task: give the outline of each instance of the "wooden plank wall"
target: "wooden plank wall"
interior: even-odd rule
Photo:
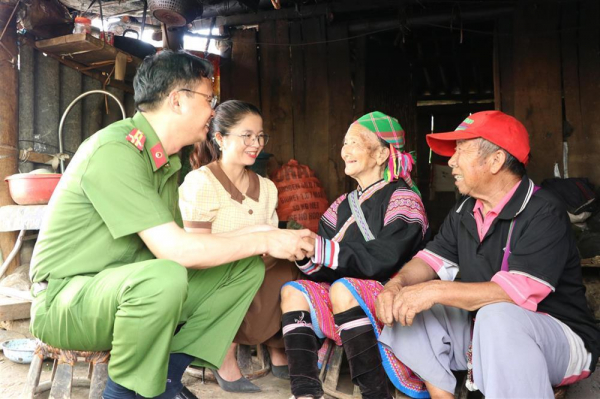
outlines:
[[[302,130],[295,131],[294,140],[296,159],[301,163],[306,164],[314,170],[326,189],[328,197],[332,197],[331,187],[333,182],[329,181],[328,161],[329,155],[329,135],[336,133],[329,130],[329,101],[327,69],[327,46],[323,44],[302,45],[304,65],[304,87],[300,92],[304,94],[300,99],[304,104],[305,116]],[[303,21],[301,32],[303,42],[310,43],[324,43],[327,39],[324,18],[319,17]]]
[[[233,46],[230,59],[223,59],[221,65],[221,100],[239,99],[258,105],[263,113],[265,130],[272,137],[265,150],[273,154],[280,165],[293,158],[313,169],[325,187],[330,202],[349,188],[340,153],[344,135],[354,116],[354,108],[350,64],[350,51],[346,24],[329,25],[322,16],[300,21],[269,21],[261,23],[257,30],[238,30],[232,32]]]
[[[574,2],[550,2],[542,4],[529,1],[521,2],[513,16],[499,20],[497,28],[497,78],[499,83],[496,89],[497,107],[523,121],[530,134],[533,160],[528,167],[529,174],[536,183],[553,176],[553,165],[558,162],[562,176],[563,133],[569,148],[568,167],[569,177],[587,177],[596,185],[600,185],[600,168],[596,167],[600,146],[600,135],[597,128],[600,124],[600,67],[600,24],[600,2],[593,0]]]
[[[265,45],[260,48],[260,74],[261,110],[263,114],[265,131],[273,137],[267,145],[266,151],[277,155],[278,160],[288,160],[294,158],[294,129],[292,106],[291,67],[290,49],[288,45],[290,41],[288,25],[288,21],[278,20],[263,23],[258,33],[260,43],[276,43],[277,45]]]
[[[529,132],[532,145],[532,159],[528,168],[529,175],[535,183],[540,183],[543,178],[552,176],[555,162],[562,166],[562,110],[561,87],[560,52],[558,28],[560,17],[558,3],[546,4],[541,8],[535,3],[527,1],[519,3],[518,10],[514,20],[515,32],[513,44],[514,48],[514,116],[523,123]]]
[[[342,24],[331,24],[320,16],[300,21],[272,21],[261,23],[257,30],[233,31],[232,59],[224,59],[221,79],[223,100],[234,98],[244,99],[260,106],[264,113],[266,130],[274,137],[265,150],[274,154],[280,164],[294,158],[314,169],[326,188],[329,201],[353,187],[354,183],[343,175],[343,163],[339,154],[343,136],[349,124],[365,112],[377,109],[397,117],[407,132],[407,150],[417,150],[416,106],[409,62],[400,49],[380,48],[378,42],[365,37],[351,40],[337,40],[347,37],[347,28]],[[495,73],[496,107],[515,116],[524,123],[530,134],[533,160],[528,166],[528,174],[537,183],[553,175],[555,162],[562,169],[563,131],[567,133],[570,152],[568,165],[570,177],[589,177],[596,185],[600,184],[600,168],[595,168],[595,160],[600,150],[600,135],[593,130],[600,124],[600,101],[597,95],[600,88],[600,27],[597,23],[600,16],[600,2],[592,0],[573,2],[537,2],[528,0],[519,3],[513,15],[498,20],[494,65]],[[422,180],[426,179],[427,173],[421,173]]]
[[[410,65],[400,50],[380,49],[375,41],[364,37],[349,40],[346,23],[329,23],[323,16],[297,21],[267,21],[260,24],[257,30],[235,30],[231,32],[233,44],[230,58],[223,58],[221,62],[221,100],[240,99],[259,105],[263,113],[265,130],[273,137],[264,150],[273,154],[280,165],[293,158],[313,169],[325,188],[329,202],[356,187],[356,183],[345,175],[341,152],[344,136],[350,124],[366,112],[379,110],[399,118],[407,133],[407,149],[416,150],[416,105],[410,77]]]
[[[365,112],[380,111],[386,114],[397,118],[405,131],[405,151],[417,151],[417,101],[413,84],[411,63],[406,54],[399,48],[394,48],[374,41],[367,47],[367,55],[365,87]],[[412,176],[417,176],[416,169]]]
[[[579,28],[565,40],[564,46],[577,53],[571,56],[578,61],[572,61],[563,54],[563,61],[575,63],[577,69],[571,67],[568,71],[570,76],[566,76],[567,70],[562,71],[565,75],[565,97],[566,119],[573,128],[571,135],[567,140],[569,144],[569,176],[574,177],[589,177],[593,183],[600,186],[600,170],[597,166],[600,152],[600,100],[599,96],[600,90],[600,27],[598,23],[600,16],[600,2],[589,0],[578,4],[564,4],[565,10],[570,14],[576,14],[579,19]]]
[[[363,114],[354,116],[352,88],[350,84],[351,75],[350,60],[350,53],[348,41],[343,40],[347,35],[347,26],[343,24],[328,27],[328,38],[333,41],[328,44],[327,60],[329,103],[329,126],[328,130],[329,142],[329,154],[328,161],[329,171],[330,197],[337,197],[337,195],[354,189],[356,184],[352,179],[346,177],[344,170],[345,165],[341,160],[341,151],[343,144],[343,139],[350,123]]]

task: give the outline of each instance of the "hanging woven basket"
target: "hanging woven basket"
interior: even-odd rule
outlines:
[[[197,0],[148,0],[148,7],[154,17],[168,26],[183,26],[190,23],[197,17],[202,15],[203,6],[201,2]]]

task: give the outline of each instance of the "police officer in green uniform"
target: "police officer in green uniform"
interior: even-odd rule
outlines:
[[[209,62],[184,52],[164,51],[143,61],[134,80],[135,100],[138,113],[132,118],[117,122],[98,132],[82,144],[63,176],[52,198],[31,262],[33,304],[31,332],[46,344],[65,349],[102,351],[110,349],[109,379],[103,395],[104,399],[145,397],[178,398],[194,397],[181,383],[182,374],[189,363],[218,369],[264,276],[264,265],[258,256],[263,254],[293,260],[313,254],[313,234],[307,231],[288,231],[259,226],[223,235],[195,235],[184,231],[178,206],[177,176],[182,164],[177,154],[182,147],[205,139],[215,103],[211,84],[212,68]]]

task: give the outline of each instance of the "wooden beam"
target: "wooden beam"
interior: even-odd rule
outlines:
[[[228,6],[227,10],[222,7],[218,10],[210,6],[206,6],[201,19],[193,20],[194,30],[196,30],[209,27],[211,18],[216,17],[215,26],[234,26],[259,24],[268,21],[281,19],[286,20],[290,20],[295,19],[300,20],[308,18],[322,16],[327,14],[338,13],[358,12],[370,10],[377,8],[398,8],[398,0],[368,1],[359,0],[353,2],[325,3],[306,6],[283,8],[278,10],[260,11],[256,13],[244,13],[243,9],[235,10],[235,6]],[[229,10],[232,12],[229,16],[223,16]]]
[[[233,15],[229,16],[210,15],[205,12],[200,19],[193,22],[193,30],[209,29],[212,22],[212,17],[216,17],[215,27],[230,26],[257,25],[270,20],[304,20],[321,16],[327,17],[331,21],[336,21],[336,15],[347,13],[357,13],[376,10],[398,10],[398,0],[388,5],[379,6],[362,0],[359,4],[347,5],[342,2],[317,4],[313,6],[304,6],[299,9],[291,8],[254,13]],[[350,34],[355,34],[360,32],[399,28],[403,26],[408,27],[428,26],[440,23],[459,23],[466,20],[491,20],[500,15],[513,13],[513,7],[498,7],[492,8],[485,6],[479,9],[458,13],[448,13],[421,15],[408,18],[401,23],[396,16],[397,12],[393,13],[394,17],[375,20],[358,19],[348,25]]]

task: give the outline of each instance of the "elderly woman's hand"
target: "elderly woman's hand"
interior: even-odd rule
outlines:
[[[310,259],[313,255],[314,257],[314,250],[315,244],[316,234],[312,233],[314,234],[303,238],[303,240],[310,244],[312,246],[312,250],[310,251],[305,252],[305,256]]]

